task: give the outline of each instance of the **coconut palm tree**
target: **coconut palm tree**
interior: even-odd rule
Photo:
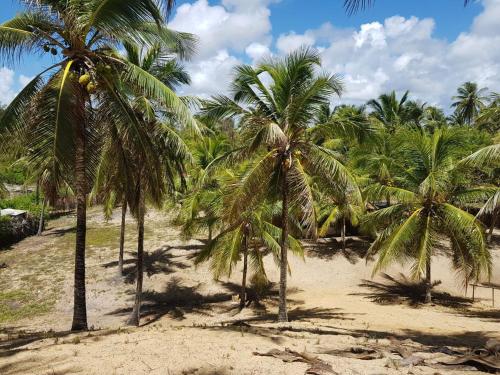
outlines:
[[[354,226],[358,225],[364,210],[364,203],[359,195],[348,187],[340,185],[337,187],[328,187],[316,189],[321,196],[319,207],[318,220],[321,224],[319,228],[318,234],[322,236],[326,235],[332,224],[340,223],[340,227],[342,250],[346,251],[346,222]]]
[[[487,241],[491,242],[493,233],[500,210],[500,190],[498,187],[498,167],[500,164],[500,145],[499,143],[484,147],[470,155],[460,161],[459,165],[463,167],[472,168],[482,168],[486,167],[495,168],[492,173],[494,186],[492,187],[480,187],[475,189],[471,189],[471,196],[469,201],[482,201],[484,203],[477,215],[479,217],[490,216],[490,225],[487,236]]]
[[[371,99],[367,104],[372,110],[370,115],[384,126],[386,127],[389,133],[393,134],[397,128],[406,122],[408,115],[407,105],[409,92],[405,92],[402,97],[398,100],[395,91],[390,92],[392,93],[380,95],[378,99]]]
[[[93,195],[99,197],[98,201],[104,203],[103,208],[106,219],[110,218],[114,207],[117,203],[121,205],[121,228],[120,232],[118,266],[119,274],[123,276],[123,265],[126,213],[128,207],[127,196],[131,193],[127,191],[130,180],[131,167],[122,149],[123,145],[114,143],[117,135],[112,133],[107,135],[104,149],[98,170],[96,182],[94,186]],[[146,50],[142,50],[136,45],[129,43],[124,43],[126,60],[131,63],[137,65],[157,78],[169,88],[176,89],[180,84],[190,84],[190,78],[184,67],[177,62],[174,56],[177,46],[155,46]],[[172,158],[168,162],[178,168],[182,163],[181,159]],[[147,101],[146,97],[141,97],[140,101]],[[186,55],[186,50],[180,52]]]
[[[489,277],[491,270],[491,256],[485,244],[483,225],[473,216],[454,205],[454,201],[460,200],[460,192],[455,187],[452,176],[456,172],[454,158],[461,145],[460,137],[445,129],[438,129],[431,135],[419,132],[407,135],[405,146],[405,157],[407,161],[406,187],[394,187],[374,185],[368,190],[368,195],[377,196],[391,195],[396,201],[392,206],[367,214],[368,221],[381,231],[369,250],[369,254],[378,254],[378,259],[373,272],[378,271],[394,261],[409,260],[413,261],[412,274],[415,278],[425,277],[426,289],[425,302],[431,302],[431,259],[440,238],[445,237],[451,241],[450,255],[453,261],[453,266],[463,274],[465,282],[473,278],[478,278],[484,273]]]
[[[279,264],[281,229],[273,224],[272,220],[276,214],[280,215],[271,204],[263,204],[258,207],[251,207],[234,222],[224,222],[224,226],[220,233],[211,240],[198,255],[194,263],[198,264],[205,261],[210,261],[210,267],[216,280],[223,276],[230,276],[238,261],[243,260],[241,289],[240,294],[240,310],[245,306],[247,299],[247,277],[249,263],[253,272],[252,280],[259,280],[261,284],[267,284],[267,278],[263,261],[264,254],[271,253],[275,260]],[[292,252],[299,256],[303,256],[303,249],[299,241],[289,234],[287,242]],[[233,189],[229,190],[233,192],[225,197],[238,196]],[[230,205],[233,203],[225,201],[225,203]]]
[[[205,116],[217,118],[235,118],[239,120],[242,131],[242,142],[240,147],[229,154],[225,159],[227,161],[250,157],[256,160],[253,167],[246,176],[243,182],[241,198],[231,208],[231,217],[238,217],[247,209],[266,199],[279,199],[282,205],[281,222],[282,233],[280,255],[280,294],[278,321],[287,321],[286,292],[288,263],[287,258],[290,212],[300,212],[299,219],[306,235],[316,236],[316,220],[313,196],[309,176],[314,175],[324,179],[327,184],[343,183],[355,186],[354,180],[347,169],[336,159],[337,154],[311,141],[307,130],[319,116],[322,108],[330,102],[330,97],[342,93],[342,85],[337,75],[317,74],[316,69],[320,67],[320,58],[318,52],[307,48],[302,48],[282,58],[272,59],[261,63],[256,67],[245,65],[235,68],[235,75],[231,87],[232,97],[218,96],[206,102],[202,111]],[[264,76],[271,81],[267,84],[263,80]]]
[[[477,118],[482,108],[485,108],[485,103],[487,99],[486,93],[487,89],[485,88],[478,88],[477,83],[471,82],[466,82],[457,89],[457,95],[452,98],[454,101],[451,106],[455,108],[455,112],[458,118],[466,124],[471,125],[473,121]]]
[[[7,62],[11,62],[28,53],[51,53],[54,57],[55,63],[34,77],[11,103],[0,120],[0,131],[23,133],[35,113],[40,133],[44,128],[56,135],[53,143],[46,142],[43,147],[52,149],[54,156],[65,172],[64,176],[71,176],[77,201],[77,222],[75,254],[74,307],[72,330],[87,330],[85,274],[86,199],[90,188],[92,156],[87,135],[98,125],[93,110],[102,104],[102,99],[114,101],[117,109],[124,116],[130,117],[129,124],[132,129],[137,129],[138,123],[126,106],[124,101],[115,94],[123,82],[136,91],[162,102],[181,122],[195,124],[187,107],[170,88],[149,73],[119,57],[112,50],[124,41],[132,42],[136,41],[148,45],[181,43],[186,39],[164,27],[164,15],[158,2],[147,0],[133,0],[125,2],[88,0],[75,1],[57,0],[34,0],[24,3],[25,10],[0,26],[0,56]],[[171,7],[172,1],[164,2]]]

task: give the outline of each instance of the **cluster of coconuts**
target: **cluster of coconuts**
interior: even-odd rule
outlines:
[[[90,94],[94,92],[96,88],[96,84],[93,82],[91,76],[89,75],[91,74],[85,73],[79,77],[79,84],[85,87],[88,93]]]
[[[45,44],[43,47],[44,51],[48,53],[49,52],[53,55],[57,55],[57,53],[58,53],[56,48],[52,47],[49,46],[51,45]]]

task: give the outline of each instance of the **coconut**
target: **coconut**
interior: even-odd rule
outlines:
[[[96,87],[96,85],[92,82],[90,82],[86,87],[86,89],[89,94],[95,91]]]
[[[83,86],[87,86],[89,83],[91,79],[90,75],[88,74],[83,74],[79,79],[79,83]]]

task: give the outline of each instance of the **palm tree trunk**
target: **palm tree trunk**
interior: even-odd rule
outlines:
[[[245,305],[246,299],[246,281],[247,277],[248,259],[248,235],[245,231],[243,242],[243,267],[242,282],[240,296],[240,309],[243,309]]]
[[[118,265],[119,275],[122,276],[123,274],[123,264],[124,252],[125,230],[125,226],[127,207],[127,203],[126,199],[124,199],[122,205],[121,227],[120,234],[119,255]]]
[[[212,239],[213,233],[212,224],[209,224],[208,227],[208,241],[210,242]]]
[[[36,184],[36,190],[35,195],[36,205],[40,204],[39,203],[40,195],[40,180],[38,177]]]
[[[430,256],[426,263],[426,277],[425,282],[426,286],[425,303],[427,304],[432,302],[431,285],[431,259]]]
[[[341,235],[342,245],[342,249],[345,253],[346,247],[346,235],[345,237],[346,231],[346,224],[345,217],[343,217],[342,220]]]
[[[76,124],[76,140],[75,170],[76,198],[77,203],[76,212],[77,219],[76,232],[75,259],[74,284],[74,307],[72,327],[72,331],[88,330],[87,322],[86,301],[85,278],[85,258],[86,224],[86,208],[87,188],[85,154],[85,123]]]
[[[487,236],[487,242],[490,243],[491,243],[494,229],[496,224],[497,217],[496,210],[493,210],[492,214],[490,227]]]
[[[134,307],[130,317],[127,323],[131,325],[139,326],[140,320],[140,312],[142,296],[143,276],[143,267],[144,245],[144,225],[145,205],[144,196],[142,190],[140,190],[139,193],[138,221],[138,243],[137,252],[136,275],[136,290]]]
[[[286,166],[283,169],[282,198],[282,236],[281,241],[280,264],[280,274],[279,297],[279,305],[278,322],[287,322],[288,320],[286,300],[287,276],[287,267],[288,269],[287,255],[288,222],[288,207],[289,203],[288,194],[288,178],[287,180],[288,170]]]
[[[44,226],[44,220],[46,204],[46,198],[44,198],[42,206],[42,209],[40,214],[38,231],[37,234],[39,236],[42,234]]]

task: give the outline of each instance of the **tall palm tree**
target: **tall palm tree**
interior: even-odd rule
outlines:
[[[483,272],[489,277],[491,270],[491,256],[485,244],[484,231],[481,223],[472,215],[453,205],[453,201],[460,200],[460,193],[453,182],[453,175],[455,171],[454,157],[461,144],[458,136],[446,130],[438,129],[431,135],[419,132],[407,135],[405,150],[407,165],[406,187],[391,187],[374,184],[367,193],[376,196],[385,196],[389,194],[396,199],[392,206],[370,213],[367,218],[381,231],[369,250],[370,254],[378,253],[378,259],[373,272],[378,271],[393,261],[410,259],[413,263],[412,273],[415,278],[425,277],[426,289],[425,302],[431,302],[431,259],[441,237],[447,237],[451,243],[451,255],[454,267],[462,273],[466,283],[472,278],[479,278]]]
[[[111,133],[102,138],[107,139],[97,173],[97,178],[94,187],[93,195],[98,197],[98,201],[104,203],[104,209],[105,217],[109,219],[116,204],[121,205],[121,226],[119,243],[118,274],[123,275],[124,242],[125,236],[125,226],[128,203],[127,199],[130,194],[128,185],[131,181],[130,174],[132,173],[131,166],[122,148],[124,146],[113,142],[119,134]],[[136,45],[129,43],[124,43],[125,49],[125,59],[129,62],[137,65],[157,78],[169,88],[174,89],[182,84],[190,84],[190,76],[185,70],[173,57],[176,52],[186,56],[186,51],[182,50],[178,51],[179,46],[155,46],[146,50],[142,50]],[[177,167],[182,163],[181,158],[169,161]],[[139,101],[147,101],[146,97],[141,97]]]
[[[480,111],[485,107],[485,103],[487,99],[486,93],[487,89],[485,88],[478,88],[477,83],[471,82],[466,82],[457,89],[457,95],[452,98],[454,101],[451,106],[455,108],[455,112],[458,118],[466,124],[469,125],[478,117]]]
[[[5,62],[11,62],[28,53],[51,53],[57,61],[32,79],[7,108],[0,122],[0,132],[15,132],[26,135],[25,130],[35,114],[40,134],[45,130],[56,134],[52,142],[41,142],[42,148],[52,149],[57,162],[62,166],[66,176],[71,176],[77,201],[77,223],[75,253],[74,307],[72,330],[87,330],[85,275],[86,200],[90,186],[92,157],[88,137],[96,125],[94,109],[102,104],[102,99],[115,102],[117,111],[130,118],[129,125],[134,129],[138,124],[126,107],[126,103],[115,94],[118,88],[124,81],[135,91],[159,100],[183,122],[194,123],[188,108],[169,87],[141,68],[124,60],[111,51],[123,41],[136,42],[152,45],[166,43],[182,43],[180,35],[163,27],[164,15],[158,2],[147,0],[132,0],[125,2],[89,0],[68,1],[64,0],[35,0],[24,3],[26,10],[0,26],[0,54]]]
[[[144,244],[144,230],[146,206],[146,201],[161,207],[165,193],[175,190],[175,175],[179,164],[191,158],[187,146],[179,135],[175,127],[175,119],[169,111],[164,109],[164,104],[145,95],[136,95],[131,88],[124,84],[118,94],[129,101],[134,116],[142,126],[131,133],[126,125],[114,120],[114,122],[120,125],[113,140],[118,146],[125,162],[119,169],[122,173],[131,177],[127,179],[124,191],[127,201],[132,213],[136,217],[138,230],[136,272],[136,291],[134,307],[127,323],[138,326],[140,322],[140,314],[142,295]],[[183,69],[174,59],[175,48],[161,47],[157,45],[150,48],[139,46],[135,44],[125,43],[126,54],[125,59],[155,77],[166,86],[173,89],[179,84],[189,82],[189,77]],[[189,130],[198,131],[197,127]]]
[[[322,108],[329,103],[331,97],[342,93],[342,85],[337,75],[317,74],[316,69],[320,67],[320,57],[316,51],[306,48],[302,48],[282,58],[272,59],[261,63],[256,67],[243,65],[236,68],[231,88],[232,97],[218,96],[205,103],[203,114],[210,117],[239,119],[243,134],[242,146],[230,153],[225,160],[234,160],[240,158],[255,158],[256,162],[243,181],[241,198],[231,207],[233,217],[237,217],[249,207],[256,206],[259,201],[272,198],[281,200],[282,209],[281,218],[282,237],[280,247],[280,292],[278,321],[288,321],[286,302],[287,271],[288,263],[287,258],[290,212],[300,212],[300,218],[305,234],[316,236],[316,219],[309,175],[315,175],[325,180],[327,184],[343,183],[355,186],[354,180],[348,171],[336,158],[337,154],[311,141],[307,130],[319,116]],[[269,84],[263,81],[264,74],[269,80]]]

